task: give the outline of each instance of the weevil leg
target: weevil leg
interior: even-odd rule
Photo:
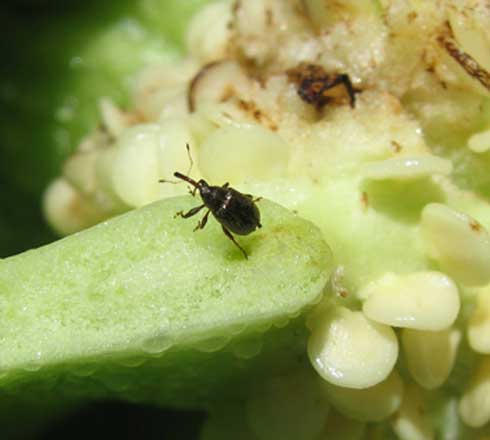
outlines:
[[[355,95],[356,91],[358,92],[359,90],[356,90],[353,86],[348,75],[344,75],[344,76],[343,80],[346,88],[349,95],[351,108],[355,108]]]
[[[251,194],[245,194],[246,197],[250,199],[255,203],[260,201],[261,199],[262,201],[262,197],[258,197],[254,198],[255,197]]]
[[[187,212],[180,211],[175,214],[174,217],[174,218],[179,216],[183,218],[188,218],[197,214],[201,209],[205,207],[205,204],[204,204],[202,205],[201,205],[191,209]]]
[[[351,108],[355,108],[355,93],[356,91],[353,86],[348,75],[346,74],[342,74],[337,78],[339,78],[337,84],[341,82],[344,86],[348,94],[349,98],[349,103]]]
[[[227,182],[221,186],[223,187],[221,188],[228,188],[229,186],[229,182]]]
[[[190,186],[188,186],[187,189],[190,195],[195,196],[197,191],[197,187],[194,187],[194,188]]]
[[[157,182],[162,183],[179,184],[183,182],[179,181],[175,181],[164,179],[159,179],[159,181]]]
[[[204,228],[207,222],[209,214],[210,214],[210,210],[209,209],[198,223],[194,229],[194,231],[196,231]]]
[[[248,256],[246,252],[245,251],[235,239],[231,233],[223,226],[222,227],[223,231],[228,238],[239,248],[245,257],[247,260],[248,258]]]
[[[355,93],[356,91],[353,86],[348,75],[346,74],[341,74],[336,76],[323,87],[322,91],[323,97],[326,101],[322,104],[328,103],[332,98],[328,96],[327,92],[331,89],[341,84],[342,84],[348,95],[349,99],[349,104],[351,108],[355,108]]]

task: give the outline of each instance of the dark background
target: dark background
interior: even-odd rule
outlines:
[[[138,439],[185,440],[197,439],[201,423],[205,416],[201,413],[164,410],[155,407],[131,405],[120,402],[102,402],[89,405],[56,423],[51,426],[37,438],[44,440],[60,438],[74,440],[83,440],[101,437],[134,440]]]

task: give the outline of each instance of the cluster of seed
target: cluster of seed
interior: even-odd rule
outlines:
[[[388,273],[364,286],[356,294],[362,305],[358,311],[327,301],[320,304],[307,321],[311,334],[308,343],[308,354],[312,365],[322,380],[313,377],[305,370],[260,384],[245,405],[245,422],[251,438],[263,439],[278,438],[297,439],[301,438],[316,439],[329,438],[326,433],[333,428],[352,432],[353,438],[362,438],[368,432],[366,423],[389,421],[392,429],[400,439],[432,439],[435,435],[435,427],[428,407],[431,400],[430,391],[437,392],[447,381],[454,367],[463,338],[467,336],[471,349],[482,355],[490,353],[490,295],[486,286],[490,280],[490,237],[487,231],[472,218],[441,204],[429,204],[423,209],[420,232],[427,246],[427,251],[446,272],[424,271],[405,274]],[[490,361],[483,355],[458,401],[458,415],[469,427],[480,428],[490,421],[490,407],[487,403],[490,379]],[[469,315],[466,332],[456,322],[461,310],[461,293],[459,287],[475,286],[479,289],[477,304]],[[203,430],[203,439],[212,430],[226,431],[226,426],[217,427],[213,416]],[[400,349],[409,375],[399,373],[396,368]],[[329,425],[335,417],[335,427]],[[447,261],[454,265],[446,268]]]

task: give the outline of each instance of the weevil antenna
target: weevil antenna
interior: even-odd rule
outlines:
[[[183,182],[178,181],[174,181],[165,179],[159,179],[159,182],[162,183],[179,184]]]
[[[186,174],[189,177],[194,164],[190,150],[189,142],[188,144],[186,141],[186,148],[190,164],[188,170]]]
[[[197,188],[198,186],[197,182],[188,176],[183,174],[179,172],[175,172],[174,175],[177,178],[185,181],[192,185],[193,187]]]
[[[180,178],[178,179],[184,180],[188,182],[195,187],[197,187],[197,183],[192,179],[189,177],[189,180],[183,178],[189,176],[194,164],[190,151],[190,148],[189,143],[186,142],[186,149],[190,164],[187,172],[185,176],[182,174],[177,172],[173,174],[175,175],[174,176]],[[179,184],[182,182],[178,181],[173,181],[165,179],[159,179],[159,183],[164,183]]]

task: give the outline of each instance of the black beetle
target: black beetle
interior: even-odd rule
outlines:
[[[290,69],[286,72],[290,80],[296,84],[298,94],[303,101],[314,106],[320,110],[329,103],[342,104],[347,98],[351,108],[355,108],[355,94],[361,91],[354,88],[348,74],[343,74],[329,73],[320,65],[301,63],[298,66]]]
[[[190,192],[194,197],[197,190],[198,191],[204,204],[193,208],[186,212],[180,211],[176,213],[176,216],[187,218],[194,216],[204,208],[209,208],[195,228],[194,231],[204,228],[207,222],[209,214],[212,213],[216,220],[221,224],[223,231],[228,238],[240,249],[244,256],[248,259],[248,255],[232,235],[232,232],[238,235],[248,235],[257,229],[262,227],[260,220],[260,211],[255,203],[261,199],[260,197],[254,199],[252,195],[242,193],[230,187],[228,182],[221,186],[211,186],[205,180],[201,179],[197,182],[188,176],[176,171],[173,176],[190,184],[195,188]],[[189,152],[189,147],[187,144],[187,149]]]

